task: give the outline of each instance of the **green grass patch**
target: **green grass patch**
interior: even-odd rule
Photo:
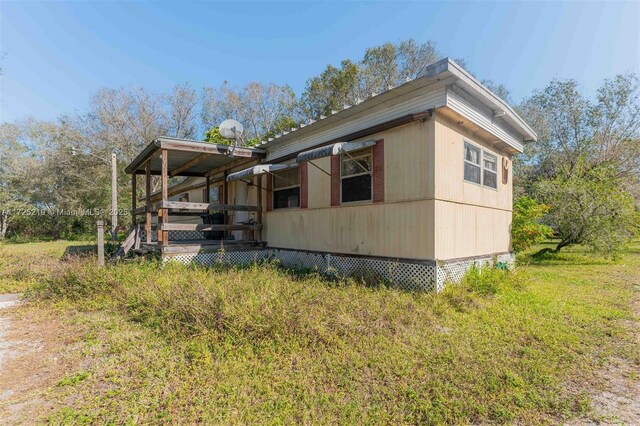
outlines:
[[[49,276],[52,271],[61,268],[60,260],[64,257],[69,256],[76,257],[93,249],[90,243],[74,241],[20,242],[11,241],[0,243],[0,294],[24,292],[32,288],[36,283]]]
[[[524,260],[528,264],[512,272],[492,269],[472,270],[460,285],[450,285],[441,294],[405,292],[383,286],[367,286],[353,280],[330,281],[317,274],[300,275],[268,264],[239,268],[207,269],[181,265],[144,262],[98,268],[90,262],[77,261],[61,265],[38,283],[30,294],[42,307],[53,306],[69,313],[69,319],[90,326],[81,353],[92,360],[90,366],[67,378],[51,394],[60,404],[49,420],[54,423],[288,423],[352,424],[553,423],[587,413],[591,404],[581,385],[612,355],[640,362],[640,354],[620,322],[633,318],[630,303],[640,279],[640,253],[635,245],[622,259],[611,261],[595,258],[577,248],[555,257]]]

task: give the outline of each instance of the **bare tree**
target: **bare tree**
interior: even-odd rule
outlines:
[[[271,83],[267,85],[257,82],[252,82],[241,89],[234,89],[225,82],[220,89],[208,88],[203,89],[203,104],[202,119],[207,127],[217,127],[224,119],[233,118],[239,120],[245,127],[247,141],[253,141],[263,137],[274,130],[278,123],[282,122],[284,118],[296,116],[297,104],[295,94],[289,86],[281,86]]]
[[[197,136],[198,128],[197,122],[198,118],[198,97],[196,93],[188,84],[174,86],[172,93],[168,96],[169,116],[169,128],[172,136],[179,138],[194,138]]]

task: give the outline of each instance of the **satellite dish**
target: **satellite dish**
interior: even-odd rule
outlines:
[[[219,127],[219,131],[221,136],[226,139],[232,139],[236,140],[241,138],[243,134],[243,128],[242,124],[238,121],[233,119],[227,119],[222,122]]]

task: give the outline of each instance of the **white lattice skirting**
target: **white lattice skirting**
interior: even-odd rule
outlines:
[[[380,280],[390,285],[409,290],[430,291],[439,291],[443,289],[446,282],[459,282],[467,271],[474,265],[481,267],[494,264],[498,262],[503,262],[511,267],[515,260],[514,254],[503,254],[495,256],[484,256],[446,261],[423,261],[417,262],[388,259],[361,257],[355,257],[290,250],[274,249],[261,249],[263,250],[231,251],[212,253],[183,254],[164,258],[164,261],[178,261],[186,264],[193,263],[206,266],[212,266],[216,264],[248,264],[269,259],[278,259],[283,266],[290,268],[314,270],[323,273],[340,276],[353,276],[371,280]]]
[[[201,240],[205,239],[204,233],[200,231],[169,231],[169,241],[195,240]],[[157,231],[153,230],[155,231],[151,231],[151,241],[156,242],[157,240]],[[142,241],[146,241],[146,231],[143,229],[140,233],[140,237]]]

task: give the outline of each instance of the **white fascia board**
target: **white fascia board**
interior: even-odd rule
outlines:
[[[446,106],[457,113],[493,135],[519,153],[523,153],[523,140],[522,135],[517,132],[502,119],[505,117],[494,117],[492,109],[473,96],[467,93],[455,84],[447,88],[447,99]]]
[[[522,135],[522,140],[526,141],[530,140],[537,141],[537,134],[507,103],[483,85],[474,77],[453,60],[448,59],[448,70],[457,77],[458,81],[456,83],[482,102],[486,104],[493,110],[505,110],[504,119]]]

